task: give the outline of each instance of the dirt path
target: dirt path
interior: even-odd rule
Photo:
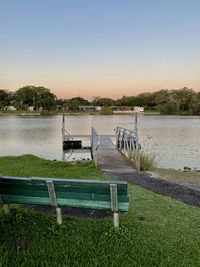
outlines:
[[[150,173],[156,178],[158,178],[163,179],[167,181],[188,187],[192,189],[200,191],[200,172],[198,171],[184,171],[171,169],[167,169],[157,168],[154,172]]]

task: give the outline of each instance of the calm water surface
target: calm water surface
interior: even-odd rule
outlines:
[[[174,168],[178,169],[187,166],[200,169],[200,117],[187,116],[161,116],[139,115],[139,130],[140,142],[145,149],[156,154],[157,162],[160,167]],[[0,116],[0,156],[9,155],[34,154],[49,159],[61,159],[61,127],[62,117],[60,115],[49,117],[26,116]],[[94,126],[99,134],[114,134],[114,129],[118,126],[133,129],[133,115],[98,116],[91,116],[66,116],[66,129],[72,134],[90,134],[91,126]]]

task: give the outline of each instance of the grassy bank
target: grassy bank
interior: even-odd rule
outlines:
[[[58,115],[58,112],[56,111],[0,111],[0,115],[3,116],[8,116],[6,115],[10,116],[12,115],[19,116],[49,116]]]
[[[79,218],[64,216],[64,222],[62,226],[57,226],[52,215],[45,214],[14,206],[11,215],[4,215],[1,209],[0,216],[0,242],[1,246],[0,255],[0,266],[73,266],[200,266],[200,228],[199,223],[200,213],[200,209],[192,207],[177,201],[156,194],[137,186],[129,185],[130,203],[130,210],[128,213],[121,215],[121,226],[119,230],[114,230],[112,226],[112,218],[101,219]],[[89,163],[72,166],[68,163],[47,161],[31,156],[24,156],[20,157],[4,157],[0,158],[0,172],[5,175],[28,176],[60,177],[100,179],[106,179],[96,170],[94,165]]]
[[[15,156],[7,157],[0,157],[0,171],[3,175],[16,176],[22,176],[29,177],[33,176],[37,177],[46,177],[65,178],[69,178],[92,179],[106,179],[94,166],[94,164],[90,162],[82,163],[77,164],[73,165],[67,162],[57,161],[46,160],[41,158],[30,155],[23,155],[25,156],[13,157]]]

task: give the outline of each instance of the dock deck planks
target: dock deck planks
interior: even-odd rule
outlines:
[[[98,149],[96,159],[97,157],[97,165],[100,167],[104,174],[110,175],[111,177],[112,173],[131,173],[135,171],[134,167],[133,166],[129,160],[124,157],[126,156],[123,155],[118,151],[110,138],[105,136],[100,136],[100,144]]]

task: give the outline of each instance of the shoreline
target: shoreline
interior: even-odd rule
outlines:
[[[180,170],[165,168],[157,168],[153,171],[147,172],[155,178],[157,179],[161,179],[166,181],[181,185],[182,186],[195,190],[200,191],[200,172],[198,171],[192,170],[188,171]]]
[[[35,112],[19,111],[16,111],[12,112],[0,112],[0,117],[3,116],[39,116],[43,117],[48,116],[54,116],[61,115],[64,113],[60,112],[50,112],[46,114],[41,114],[41,113],[37,111]],[[124,115],[122,116],[130,115],[134,115],[134,112],[114,112],[113,114],[107,115],[102,115],[98,113],[100,112],[65,112],[64,115],[67,116],[89,116],[87,115],[96,116],[107,116]],[[199,115],[181,114],[173,114],[175,115],[167,114],[161,114],[158,112],[141,112],[143,113],[139,113],[139,115],[146,116],[169,116],[171,117],[176,116],[199,117]]]
[[[118,174],[114,173],[110,173],[110,177],[111,177],[118,180],[122,180],[126,181],[131,184],[138,185],[151,191],[152,192],[175,199],[192,206],[200,208],[200,178],[199,181],[199,188],[191,187],[173,181],[170,181],[163,177],[155,177],[152,173],[143,171],[137,172],[139,171],[136,171],[131,174],[123,173]],[[168,168],[167,171],[169,171]]]

